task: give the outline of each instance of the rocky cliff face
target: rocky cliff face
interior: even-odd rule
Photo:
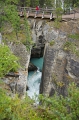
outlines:
[[[30,54],[32,58],[33,57],[39,57],[44,56],[44,60],[41,85],[40,88],[40,93],[50,96],[52,95],[57,91],[58,94],[67,95],[67,88],[69,83],[73,81],[75,81],[79,87],[79,84],[79,45],[79,41],[73,38],[68,38],[69,34],[79,34],[79,21],[72,21],[74,20],[67,22],[62,22],[60,27],[59,29],[55,29],[53,21],[42,20],[34,19],[29,19],[29,24],[30,22],[32,32],[32,36],[33,40],[35,43],[32,49],[31,54],[28,51],[27,53],[26,47],[22,44],[15,44],[12,42],[8,43],[11,49],[16,56],[20,57],[20,62],[22,66],[23,70],[22,68],[19,72],[18,70],[18,75],[16,75],[13,77],[9,76],[8,76],[3,79],[6,84],[7,84],[6,89],[11,91],[14,93],[19,93],[19,96],[23,97],[26,92],[26,90],[28,67],[30,59]],[[15,76],[17,76],[16,78]]]
[[[16,72],[18,73],[10,73],[5,76],[2,80],[4,81],[5,85],[4,89],[6,89],[8,94],[9,95],[13,97],[16,93],[18,94],[20,98],[24,98],[26,94],[27,84],[28,69],[30,58],[30,52],[26,50],[26,46],[20,43],[16,44],[13,42],[9,42],[7,43],[13,53],[18,57],[19,57],[19,61],[21,65],[21,68]]]
[[[34,21],[35,20],[31,21],[32,25],[31,23],[33,38],[33,39],[37,44],[41,43],[41,45],[45,45],[44,54],[44,62],[42,75],[42,79],[40,89],[40,93],[42,93],[48,96],[52,96],[56,91],[58,94],[67,95],[67,88],[70,82],[75,81],[79,87],[79,85],[79,50],[79,44],[78,40],[77,40],[73,37],[68,37],[69,35],[74,34],[79,34],[79,21],[73,21],[73,20],[66,22],[62,22],[60,27],[59,29],[55,29],[55,28],[52,21],[51,22],[47,21],[40,21],[38,20]],[[40,39],[41,37],[41,41]]]
[[[43,34],[43,28],[45,24],[46,26],[45,22],[46,24],[46,21],[39,20],[35,19],[37,20],[33,19],[29,19],[30,25],[31,25],[32,35],[33,40],[35,44],[34,45],[32,48],[31,53],[31,57],[34,58],[32,57],[37,57],[38,58],[43,56],[44,48],[46,41],[44,37],[45,37]]]

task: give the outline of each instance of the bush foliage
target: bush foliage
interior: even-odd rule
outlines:
[[[64,98],[63,96],[57,96],[56,94],[52,97],[46,97],[42,95],[39,96],[39,100],[41,101],[39,105],[36,108],[34,105],[34,101],[27,97],[23,100],[20,100],[16,94],[16,97],[14,98],[12,98],[8,96],[6,96],[6,94],[1,88],[0,91],[0,120],[79,120],[79,88],[75,86],[77,85],[74,83],[73,83],[69,85],[68,94],[68,96]]]
[[[37,114],[33,108],[32,105],[33,105],[33,101],[31,100],[27,97],[23,100],[20,100],[16,94],[16,97],[14,98],[12,98],[8,96],[6,96],[6,93],[2,90],[0,88],[0,120],[41,120],[41,117],[40,119],[38,115],[37,117]]]
[[[17,71],[19,67],[18,60],[18,58],[14,55],[13,54],[8,47],[9,46],[4,45],[0,45],[0,77],[2,77],[7,74],[10,70]]]
[[[56,94],[52,97],[49,98],[45,97],[42,96],[41,98],[42,104],[42,107],[43,105],[42,110],[44,112],[41,112],[39,113],[42,118],[46,120],[79,120],[79,88],[75,86],[77,85],[74,83],[73,83],[69,85],[68,94],[68,96],[64,98],[63,96],[57,96]]]

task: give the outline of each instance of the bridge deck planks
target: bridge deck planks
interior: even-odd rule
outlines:
[[[22,17],[23,15],[24,17],[24,11],[28,19],[28,17],[40,18],[43,18],[41,19],[45,18],[49,19],[56,18],[56,15],[51,14],[53,15],[50,14],[55,12],[55,10],[53,9],[46,9],[40,8],[39,12],[37,15],[36,12],[35,8],[21,7],[20,8],[18,14],[18,15]],[[74,14],[62,15],[62,19],[79,19],[79,13],[78,12]]]

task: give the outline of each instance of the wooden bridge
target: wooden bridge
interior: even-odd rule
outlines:
[[[55,11],[55,9],[54,9],[40,8],[37,13],[36,8],[26,7],[20,7],[18,12],[19,12],[20,17],[21,16],[24,16],[25,13],[28,19],[28,17],[39,18],[43,18],[41,19],[46,18],[52,19],[53,18],[53,14]]]
[[[19,16],[21,16],[21,17],[25,15],[26,15],[27,19],[29,17],[38,18],[42,18],[40,19],[46,18],[52,20],[50,19],[56,18],[55,10],[56,12],[56,10],[52,8],[48,9],[50,8],[41,8],[37,11],[39,12],[37,14],[36,8],[26,7],[19,7],[18,10]],[[65,15],[63,13],[62,18],[62,20],[67,19],[78,19],[79,17],[79,12],[74,12],[74,10]],[[61,12],[61,14],[62,14],[62,13]]]

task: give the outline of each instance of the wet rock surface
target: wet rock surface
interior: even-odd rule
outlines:
[[[34,64],[30,63],[29,64],[28,71],[32,71],[37,70],[37,68]]]
[[[36,48],[32,48],[31,53],[31,58],[39,58],[43,56],[44,51],[44,47],[38,47]]]

